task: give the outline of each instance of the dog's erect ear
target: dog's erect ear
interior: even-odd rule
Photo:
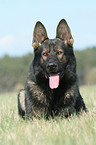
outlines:
[[[72,48],[73,44],[74,40],[73,40],[70,29],[67,23],[63,18],[59,23],[57,27],[56,36],[56,38],[59,38],[63,40],[63,41],[66,45],[70,45]]]
[[[38,48],[41,44],[42,42],[48,38],[47,35],[46,29],[45,29],[44,25],[40,22],[38,21],[35,26],[33,34],[33,40],[32,45],[34,48],[35,51],[37,47]]]

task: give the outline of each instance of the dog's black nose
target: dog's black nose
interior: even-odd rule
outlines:
[[[47,64],[47,70],[50,72],[48,73],[56,72],[57,68],[57,64],[54,62],[50,63]]]

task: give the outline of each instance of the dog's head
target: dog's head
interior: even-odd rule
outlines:
[[[39,75],[42,79],[40,80],[46,79],[48,80],[49,78],[49,85],[51,89],[53,89],[58,88],[59,84],[59,82],[62,78],[66,77],[66,79],[71,75],[66,73],[68,73],[69,70],[68,66],[72,67],[74,66],[69,66],[72,64],[70,63],[74,63],[75,59],[73,51],[73,40],[70,29],[67,23],[64,19],[62,19],[57,26],[56,37],[55,39],[49,39],[45,28],[41,22],[37,22],[34,30],[33,37],[33,41],[32,45],[34,48],[34,58],[33,63],[34,71],[36,75],[37,78],[39,78]],[[71,68],[70,72],[72,76],[72,71],[73,73],[75,69],[75,65],[74,68]],[[67,78],[66,76],[67,75]]]

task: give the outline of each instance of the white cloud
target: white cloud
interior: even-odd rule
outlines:
[[[78,49],[83,49],[89,47],[96,46],[96,35],[92,34],[87,34],[83,35],[78,35],[76,38],[76,35],[74,39],[75,39],[74,47]]]
[[[21,32],[23,33],[19,33],[15,35],[10,35],[3,37],[0,38],[0,56],[2,56],[6,54],[13,56],[17,55],[19,56],[20,54],[20,56],[25,54],[29,52],[32,52],[32,43],[31,45],[32,41],[31,39],[32,35],[31,32]]]
[[[14,42],[14,36],[10,35],[0,38],[0,50],[5,49],[7,49],[9,47],[10,49],[10,47]]]
[[[90,43],[93,44],[95,43],[96,45],[96,35],[90,34],[86,35],[85,37],[90,45]]]

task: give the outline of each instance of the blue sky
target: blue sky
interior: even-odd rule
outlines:
[[[32,37],[33,31],[35,24],[38,20],[42,22],[45,26],[46,27],[49,38],[55,38],[56,30],[56,28],[59,22],[62,18],[66,19],[66,20],[70,27],[74,40],[74,49],[83,49],[87,47],[96,46],[96,0],[79,0],[81,1],[75,0],[25,0],[0,0],[0,56],[5,56],[3,55],[7,54],[11,56],[21,56],[27,54],[25,53],[33,52],[33,49],[31,44],[32,42]]]

